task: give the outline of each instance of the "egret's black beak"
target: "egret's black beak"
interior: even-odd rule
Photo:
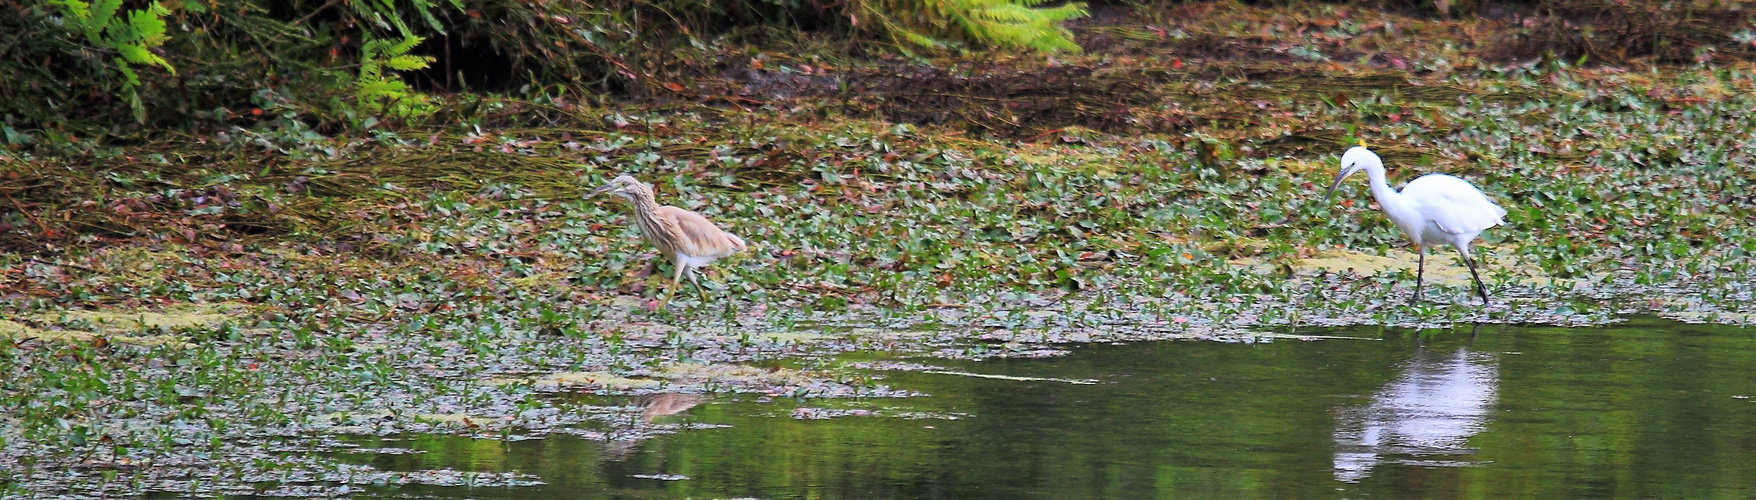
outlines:
[[[1325,199],[1326,203],[1331,198],[1335,190],[1343,181],[1347,177],[1353,172],[1353,168],[1351,166],[1343,169],[1337,176],[1330,187],[1326,192]]]
[[[616,185],[613,183],[607,184],[597,188],[590,192],[589,197],[598,195],[616,189]]]

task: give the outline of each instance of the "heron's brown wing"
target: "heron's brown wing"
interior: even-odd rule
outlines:
[[[743,249],[742,241],[724,232],[703,216],[687,210],[668,205],[659,207],[656,214],[663,224],[673,227],[677,236],[676,250],[692,256],[715,258],[727,256]]]

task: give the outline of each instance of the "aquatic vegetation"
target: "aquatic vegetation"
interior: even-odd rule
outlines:
[[[814,82],[745,106],[579,104],[559,97],[460,96],[434,102],[437,126],[327,135],[296,123],[205,133],[170,143],[105,146],[82,156],[38,157],[11,151],[0,166],[0,488],[78,495],[152,493],[334,495],[343,486],[410,481],[525,485],[528,476],[469,477],[444,469],[403,476],[335,459],[351,441],[441,434],[505,442],[563,433],[618,446],[683,427],[643,418],[651,407],[604,401],[662,395],[833,402],[797,418],[900,414],[871,402],[921,394],[883,374],[913,359],[1034,358],[1066,355],[1077,344],[1194,338],[1228,342],[1318,341],[1354,324],[1433,328],[1468,322],[1601,325],[1642,313],[1693,321],[1747,324],[1756,313],[1756,74],[1748,64],[1639,70],[1577,68],[1559,61],[1496,65],[1467,59],[1456,46],[1395,46],[1409,49],[1390,56],[1415,70],[1348,49],[1398,31],[1438,30],[1446,24],[1366,12],[1297,30],[1258,19],[1223,26],[1204,16],[1142,39],[1137,26],[1091,26],[1080,37],[1119,36],[1117,52],[1059,56],[1037,79],[997,61],[989,73],[958,61],[910,72],[877,63],[836,73],[887,72],[860,100],[830,99]],[[1506,224],[1473,247],[1494,307],[1475,306],[1467,268],[1446,257],[1427,264],[1428,302],[1409,307],[1416,257],[1386,218],[1360,215],[1372,207],[1344,185],[1344,196],[1324,202],[1339,146],[1365,139],[1383,154],[1393,184],[1432,171],[1468,178],[1507,209]],[[668,278],[641,270],[650,259],[623,206],[582,196],[593,186],[627,173],[649,181],[668,200],[719,222],[749,242],[750,252],[716,262],[707,302],[680,296],[673,308],[639,307]],[[1313,59],[1284,45],[1322,52],[1324,59],[1265,74],[1255,61],[1196,60],[1202,43]],[[943,105],[899,89],[954,89],[973,97]],[[806,76],[801,61],[770,59],[768,70]],[[1061,109],[1028,98],[1067,90]]]

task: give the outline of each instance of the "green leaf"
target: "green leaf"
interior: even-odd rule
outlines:
[[[424,41],[424,37],[412,36],[408,36],[402,41],[391,46],[388,52],[393,55],[400,55],[405,54]]]
[[[169,38],[165,35],[166,25],[159,12],[164,9],[154,2],[153,8],[145,10],[137,10],[129,12],[129,24],[143,45],[150,47],[161,45]]]
[[[141,64],[153,64],[152,60],[155,56],[142,46],[130,44],[128,45],[121,45],[116,48],[119,53],[126,61]]]
[[[86,2],[79,0],[49,0],[48,4],[61,7],[67,12],[69,16],[81,21],[85,20],[90,18],[90,5]]]
[[[436,59],[428,56],[414,56],[404,55],[391,58],[384,64],[395,70],[402,71],[416,70],[425,68]]]
[[[137,91],[134,88],[130,87],[122,92],[127,99],[134,116],[136,123],[145,124],[145,110],[143,104],[138,95]],[[123,70],[127,71],[125,65]]]
[[[132,92],[132,89],[139,84],[139,79],[135,72],[130,68],[125,59],[118,58],[116,61],[118,69],[124,75],[125,79],[123,88],[124,92]]]
[[[942,42],[938,40],[913,31],[901,31],[904,38],[914,44],[930,48],[939,48],[943,46]]]
[[[102,29],[110,24],[121,4],[121,0],[97,0],[92,5],[89,17],[84,20],[85,33],[90,41],[96,45],[105,45],[100,41]]]
[[[111,20],[109,24],[102,32],[107,34],[107,37],[99,42],[101,46],[112,47],[116,45],[127,44],[135,44],[139,42],[139,36],[125,21],[126,17],[116,17]]]
[[[437,18],[432,13],[430,9],[424,8],[419,9],[420,13],[431,29],[441,34],[445,34],[446,33],[443,26]]]

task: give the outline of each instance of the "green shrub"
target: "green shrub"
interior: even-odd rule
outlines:
[[[1086,16],[1084,3],[1067,3],[1057,7],[1041,8],[1049,0],[859,0],[855,2],[856,16],[866,15],[877,31],[897,41],[928,48],[942,48],[960,43],[967,43],[1050,52],[1079,50],[1068,31],[1059,22]]]
[[[131,10],[117,0],[0,0],[0,6],[21,13],[0,19],[0,97],[7,142],[16,147],[72,146],[81,150],[113,138],[147,139],[163,128],[201,135],[234,127],[295,121],[320,134],[387,120],[418,123],[434,112],[436,104],[399,73],[422,70],[439,60],[432,57],[460,46],[474,53],[434,81],[481,69],[467,66],[486,60],[498,64],[488,87],[472,90],[563,89],[563,93],[662,96],[680,93],[690,78],[715,75],[727,64],[739,64],[747,47],[777,47],[815,37],[877,40],[888,44],[849,44],[857,51],[937,51],[987,47],[1033,51],[1079,50],[1060,22],[1085,15],[1083,3],[1044,7],[1046,0],[853,0],[831,5],[779,0],[596,0],[532,2],[515,0],[210,0],[147,4]]]
[[[145,8],[126,11],[121,11],[121,0],[100,0],[90,3],[80,0],[48,0],[47,4],[57,8],[61,12],[60,21],[70,30],[83,34],[93,51],[101,53],[115,53],[110,59],[116,72],[123,76],[118,93],[128,101],[136,122],[144,123],[146,112],[137,91],[141,81],[131,65],[160,66],[174,74],[176,69],[163,58],[152,52],[168,39],[164,17],[171,12],[155,1]]]

